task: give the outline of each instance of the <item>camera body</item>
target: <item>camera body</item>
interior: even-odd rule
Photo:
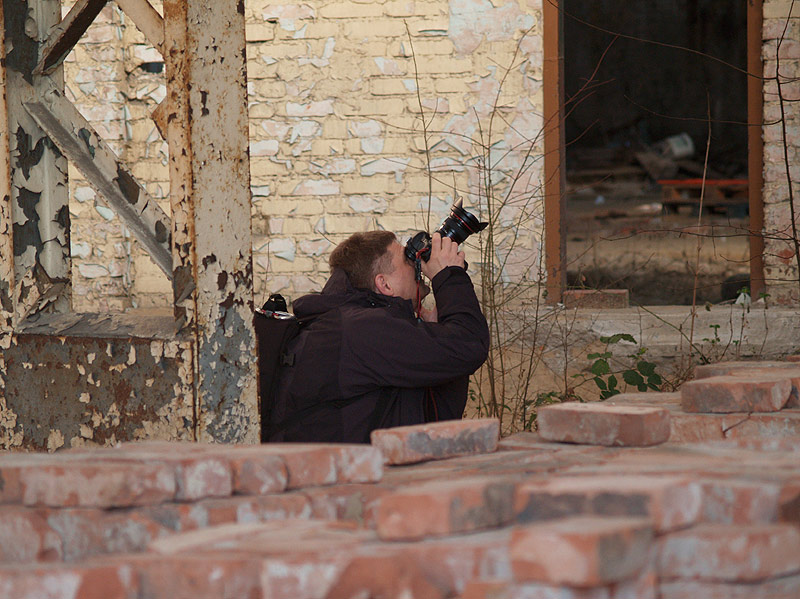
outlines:
[[[445,220],[437,231],[443,237],[448,237],[459,245],[472,234],[477,233],[485,229],[488,223],[479,221],[475,216],[463,208],[462,202],[460,198],[452,207],[450,215]],[[407,241],[404,252],[407,259],[415,264],[417,279],[421,278],[420,260],[427,262],[430,258],[431,244],[431,235],[424,231],[420,231]]]

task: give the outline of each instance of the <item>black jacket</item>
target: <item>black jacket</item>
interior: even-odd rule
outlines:
[[[411,301],[353,288],[344,271],[334,271],[321,293],[301,297],[293,303],[294,314],[304,323],[301,332],[289,345],[288,352],[294,355],[294,365],[282,367],[273,411],[271,441],[368,442],[370,430],[462,417],[467,397],[468,377],[486,360],[489,344],[489,332],[470,279],[464,269],[448,266],[431,280],[440,322],[427,324],[415,318]],[[435,409],[429,397],[428,387],[435,403]]]

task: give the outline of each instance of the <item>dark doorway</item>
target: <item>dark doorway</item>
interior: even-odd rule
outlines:
[[[717,302],[735,299],[741,287],[748,287],[749,259],[747,177],[748,170],[747,87],[747,5],[743,0],[582,1],[563,0],[566,173],[566,234],[568,287],[629,288],[632,303],[645,305]],[[698,180],[705,180],[702,211]],[[697,240],[702,241],[698,259]]]

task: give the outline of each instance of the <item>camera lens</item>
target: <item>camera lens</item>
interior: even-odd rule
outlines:
[[[472,234],[482,231],[489,223],[480,223],[476,217],[463,208],[461,199],[453,207],[450,215],[443,223],[438,232],[444,237],[448,237],[458,244],[460,244],[464,241]]]
[[[485,229],[488,223],[481,222],[473,215],[463,208],[460,198],[452,207],[450,214],[437,231],[443,237],[447,237],[460,244],[473,233],[477,233]],[[407,241],[404,251],[407,259],[412,262],[416,262],[420,259],[426,262],[429,260],[431,248],[431,236],[426,232],[420,231]]]

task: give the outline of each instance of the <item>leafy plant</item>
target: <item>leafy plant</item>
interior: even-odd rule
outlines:
[[[613,355],[609,347],[623,341],[635,344],[637,343],[632,335],[624,333],[618,333],[613,335],[601,337],[600,341],[606,344],[605,351],[598,353],[591,353],[586,356],[590,360],[594,360],[590,368],[591,379],[599,389],[601,399],[606,399],[623,392],[620,388],[620,377],[626,386],[632,386],[642,393],[650,390],[659,391],[663,383],[663,379],[656,371],[656,364],[645,359],[647,348],[640,348],[628,357],[634,362],[630,367],[623,370],[612,370],[611,360]],[[586,377],[586,375],[580,374],[575,377]]]

